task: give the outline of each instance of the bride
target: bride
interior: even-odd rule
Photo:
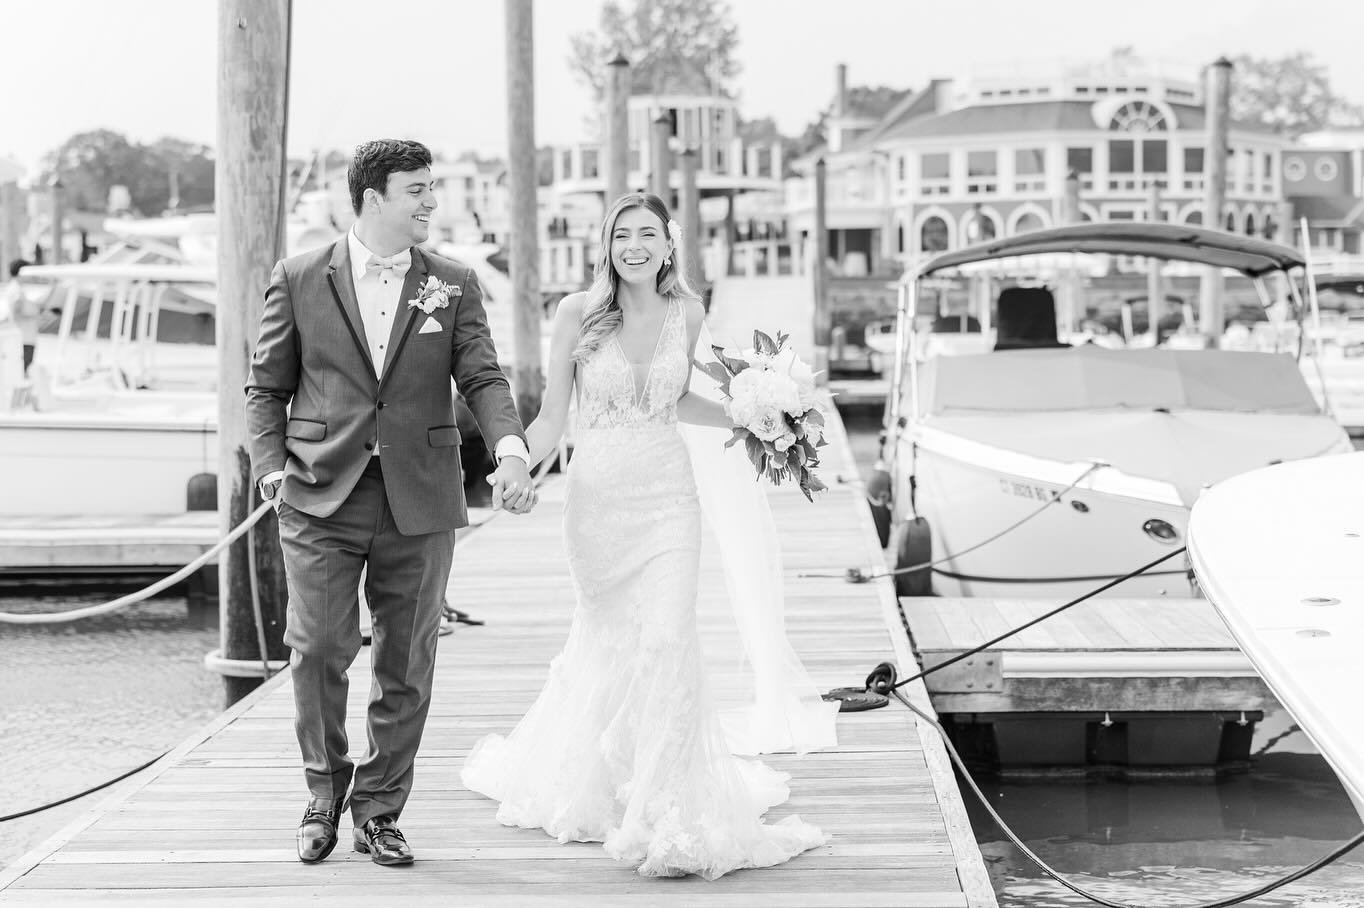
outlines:
[[[501,802],[497,817],[502,824],[541,829],[561,840],[602,842],[607,853],[647,876],[700,875],[711,880],[736,869],[775,865],[825,842],[823,832],[793,815],[770,825],[761,816],[788,798],[787,775],[730,752],[752,752],[729,741],[703,675],[696,611],[701,522],[696,478],[677,420],[725,429],[731,425],[721,405],[690,389],[693,353],[703,328],[704,309],[678,269],[672,224],[663,201],[652,195],[632,192],[615,201],[604,221],[594,283],[589,290],[565,297],[555,315],[543,409],[526,432],[533,464],[543,460],[559,443],[575,389],[577,406],[574,453],[568,473],[563,533],[578,603],[567,641],[535,703],[509,736],[489,735],[476,743],[461,772],[465,786]],[[782,653],[756,641],[751,619],[744,631],[750,659],[769,681],[796,660],[780,632]],[[817,708],[819,733],[790,732],[783,740],[800,751],[832,743],[832,704]],[[776,697],[769,713],[786,710]]]

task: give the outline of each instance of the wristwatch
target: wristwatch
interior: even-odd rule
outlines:
[[[273,500],[277,494],[281,484],[281,480],[274,480],[261,483],[259,489],[262,500],[267,501]]]

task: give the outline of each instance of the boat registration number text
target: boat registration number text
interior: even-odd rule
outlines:
[[[1042,502],[1049,501],[1055,498],[1057,493],[1051,489],[1005,478],[999,480],[1002,493],[1012,496],[1026,498]]]

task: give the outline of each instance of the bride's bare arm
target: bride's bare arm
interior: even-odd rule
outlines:
[[[678,401],[677,414],[680,421],[692,424],[720,428],[729,428],[733,425],[720,402],[705,398],[690,390],[691,373]],[[694,361],[696,346],[705,314],[703,306],[699,300],[693,300],[688,302],[687,311],[688,347]]]
[[[557,447],[564,431],[574,383],[575,364],[571,356],[577,344],[583,309],[585,293],[574,293],[564,298],[557,308],[553,322],[545,391],[538,415],[525,431],[532,465],[539,464]]]

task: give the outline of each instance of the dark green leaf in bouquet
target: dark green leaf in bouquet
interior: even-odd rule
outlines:
[[[746,449],[749,457],[755,468],[760,474],[765,470],[766,454],[762,441],[753,435],[749,434],[745,439]]]
[[[790,451],[792,457],[798,465],[803,467],[807,461],[807,455],[805,451],[804,446],[800,444],[796,444],[791,447]]]
[[[751,436],[751,433],[746,429],[742,427],[734,427],[732,431],[733,433],[730,439],[725,442],[724,447],[728,449],[737,442]]]
[[[780,348],[784,347],[786,342],[789,338],[789,334],[783,332],[778,329],[777,336],[777,346]]]
[[[818,409],[813,408],[805,414],[804,419],[808,424],[820,427],[825,427],[825,422],[824,417]]]
[[[759,330],[755,330],[753,346],[756,351],[761,354],[772,355],[778,353],[778,347],[775,341],[768,335]]]
[[[733,376],[728,369],[722,364],[718,362],[707,362],[705,363],[698,363],[699,368],[708,376],[717,382],[727,397],[730,380]]]

